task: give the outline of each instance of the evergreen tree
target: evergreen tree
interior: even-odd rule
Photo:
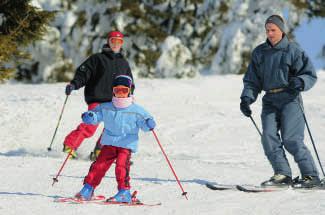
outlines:
[[[294,5],[298,8],[300,8],[306,11],[306,13],[310,18],[315,17],[325,17],[325,1],[323,0],[311,0],[307,1],[303,0],[291,0],[293,5]]]
[[[46,27],[50,21],[54,18],[56,12],[43,11],[38,8],[31,5],[29,0],[1,0],[0,3],[0,81],[14,77],[15,66],[21,62],[21,60],[28,58],[28,54],[23,50],[27,45],[32,43],[33,41],[40,40],[46,31]]]

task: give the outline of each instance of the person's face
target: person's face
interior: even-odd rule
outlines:
[[[266,34],[268,39],[273,46],[279,42],[282,38],[282,35],[283,33],[278,26],[272,23],[267,23],[265,27],[266,29]]]
[[[115,38],[110,38],[109,41],[109,45],[113,52],[117,53],[120,52],[121,49],[123,44],[123,39]]]
[[[130,92],[130,88],[127,87],[122,85],[119,85],[113,88],[113,95],[114,93],[115,97],[120,98],[126,98],[128,97]]]

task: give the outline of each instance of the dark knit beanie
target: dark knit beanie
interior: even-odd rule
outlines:
[[[277,15],[271,15],[271,16],[267,18],[265,22],[265,27],[267,23],[271,23],[277,25],[282,32],[285,33],[285,25],[283,20],[281,16]]]
[[[126,75],[118,75],[120,76],[116,76],[116,78],[115,78],[113,83],[113,87],[120,85],[127,86],[125,87],[131,88],[132,84],[132,80],[131,77],[130,77]]]

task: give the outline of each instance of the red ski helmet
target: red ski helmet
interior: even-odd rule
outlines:
[[[115,38],[123,40],[124,36],[121,32],[117,31],[112,31],[108,33],[107,39],[108,41],[112,38]]]

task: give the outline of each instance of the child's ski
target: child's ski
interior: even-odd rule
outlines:
[[[103,205],[111,205],[128,206],[148,206],[152,207],[153,206],[158,206],[162,204],[160,202],[156,203],[144,203],[140,201],[133,202],[129,203],[111,202],[107,201],[96,201],[98,202],[94,202],[92,203]]]
[[[137,192],[135,190],[132,195],[132,202],[130,203],[124,203],[111,201],[107,201],[105,196],[101,195],[94,196],[91,200],[83,200],[79,198],[71,197],[65,198],[63,197],[61,198],[57,198],[53,201],[57,202],[73,204],[88,204],[90,203],[104,205],[111,205],[130,206],[158,206],[162,204],[160,202],[156,203],[146,203],[139,201],[136,197]]]
[[[136,194],[137,196],[137,191],[132,192],[131,203],[123,203],[114,201],[114,198],[112,197],[109,198],[105,201],[97,202],[98,204],[111,205],[129,206],[157,206],[162,204],[160,203],[156,203],[150,204],[144,203],[137,199]]]
[[[70,197],[64,198],[66,197],[58,198],[57,198],[53,201],[57,202],[74,203],[76,204],[91,203],[102,201],[106,199],[106,197],[102,195],[98,195],[91,198],[93,199],[90,200],[83,200],[79,198],[74,197]]]

